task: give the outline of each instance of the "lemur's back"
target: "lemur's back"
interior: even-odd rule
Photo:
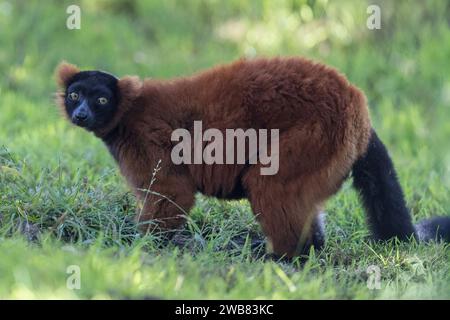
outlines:
[[[301,58],[285,58],[242,60],[226,65],[216,67],[187,78],[186,84],[180,87],[187,91],[197,110],[192,120],[202,120],[203,129],[216,128],[223,131],[234,128],[279,129],[280,151],[280,177],[286,178],[314,172],[326,167],[339,176],[347,175],[353,163],[366,149],[370,134],[371,125],[364,95],[347,81],[345,77],[330,67]],[[217,170],[228,170],[220,166],[216,166]],[[191,170],[202,171],[198,166]]]

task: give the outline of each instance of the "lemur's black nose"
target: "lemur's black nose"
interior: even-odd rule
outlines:
[[[75,116],[76,120],[81,121],[85,121],[88,117],[87,113],[83,111],[80,111],[75,114]]]
[[[77,120],[86,120],[87,118],[87,114],[77,114],[76,117]]]

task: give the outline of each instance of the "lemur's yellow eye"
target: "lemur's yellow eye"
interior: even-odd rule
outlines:
[[[76,101],[80,98],[79,97],[78,93],[74,92],[73,92],[69,94],[70,99],[74,101]]]
[[[98,103],[102,105],[105,105],[108,101],[108,99],[104,97],[100,97],[99,99],[98,97]]]

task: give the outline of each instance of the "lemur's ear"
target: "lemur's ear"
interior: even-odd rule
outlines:
[[[139,96],[141,95],[142,91],[143,83],[141,79],[139,77],[135,76],[126,76],[121,78],[120,78],[118,82],[118,87],[122,100],[122,104],[130,103],[134,100]]]
[[[56,80],[58,84],[61,88],[65,88],[72,77],[79,73],[80,71],[78,67],[65,61],[62,61],[58,66],[56,70]]]
[[[63,60],[57,67],[55,73],[55,77],[57,83],[59,87],[58,93],[57,91],[55,95],[55,100],[56,104],[59,108],[61,115],[66,118],[68,117],[67,113],[65,110],[64,98],[65,94],[64,93],[71,78],[81,71],[74,65],[70,64]]]

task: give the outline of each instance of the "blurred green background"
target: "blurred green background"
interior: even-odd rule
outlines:
[[[0,278],[0,298],[99,297],[147,296],[206,298],[344,298],[401,297],[450,298],[449,259],[448,246],[379,247],[366,244],[367,230],[359,203],[349,184],[329,204],[329,244],[320,257],[311,257],[309,267],[300,271],[273,263],[253,260],[245,241],[249,234],[262,237],[245,201],[227,203],[199,197],[183,241],[189,247],[159,246],[157,239],[140,237],[130,219],[134,211],[134,202],[105,148],[92,135],[72,127],[60,118],[52,96],[56,89],[53,74],[57,63],[64,59],[83,68],[102,69],[118,75],[135,74],[142,77],[163,78],[188,75],[205,68],[242,57],[300,55],[333,65],[367,94],[375,127],[390,149],[415,220],[436,215],[449,215],[450,204],[450,1],[434,0],[421,1],[299,0],[227,0],[145,1],[141,0],[31,1],[0,1]],[[65,267],[76,256],[90,281],[78,293],[65,289]],[[369,264],[382,265],[385,282],[381,291],[368,291],[362,271]],[[381,7],[381,30],[369,30],[366,26],[367,8],[371,3]],[[73,3],[81,7],[81,30],[66,29],[67,7]],[[265,274],[256,280],[253,274]]]

